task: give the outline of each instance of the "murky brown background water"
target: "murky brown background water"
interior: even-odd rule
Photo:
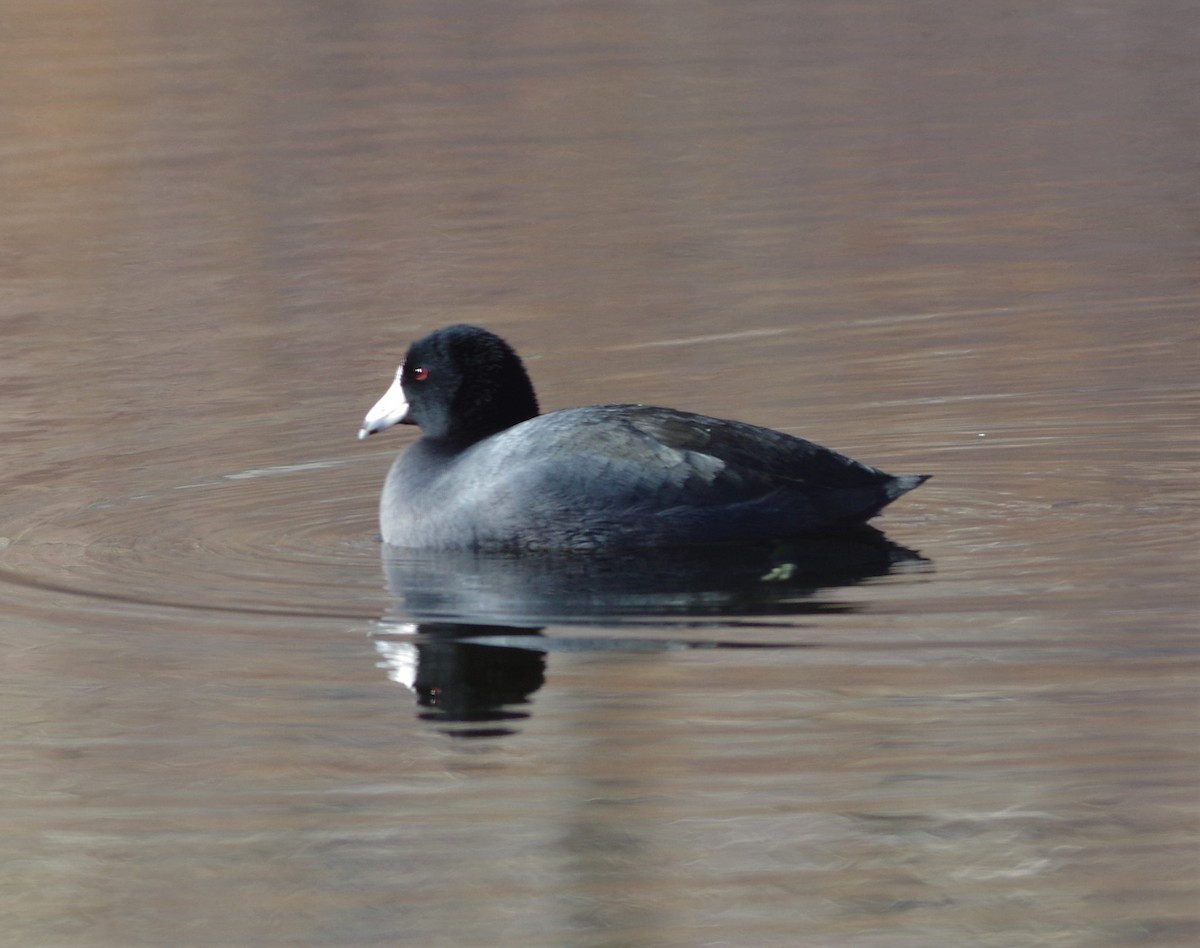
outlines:
[[[0,326],[0,628],[4,798],[0,819],[0,941],[23,946],[239,945],[852,946],[1191,945],[1197,937],[1196,589],[1198,10],[1189,2],[940,3],[160,2],[14,4],[0,34]],[[455,721],[402,686],[420,655],[380,572],[373,509],[386,464],[412,433],[356,443],[356,426],[414,335],[465,318],[501,331],[526,355],[545,408],[616,399],[662,403],[792,430],[893,470],[936,474],[878,523],[929,562],[785,597],[764,614],[547,624],[533,650],[422,645],[425,664],[532,655],[527,700],[487,723]],[[805,648],[683,648],[718,643]]]

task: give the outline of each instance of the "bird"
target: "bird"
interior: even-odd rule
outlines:
[[[644,404],[601,404],[540,413],[534,387],[518,353],[497,334],[477,326],[458,324],[441,328],[411,343],[390,387],[365,416],[359,434],[360,440],[398,424],[419,425],[422,436],[399,454],[387,474],[379,502],[380,533],[385,545],[406,549],[522,552],[612,550],[778,540],[820,531],[855,529],[930,475],[892,475],[797,436],[746,423]]]

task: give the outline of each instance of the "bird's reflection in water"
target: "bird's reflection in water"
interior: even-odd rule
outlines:
[[[848,611],[852,606],[813,594],[928,562],[872,528],[779,543],[581,554],[505,555],[384,549],[383,565],[396,605],[375,634],[375,645],[391,678],[416,692],[424,718],[448,725],[447,732],[459,736],[497,736],[513,732],[513,722],[529,715],[523,707],[544,682],[547,652],[572,651],[803,647],[806,643],[687,638],[683,635],[614,637],[613,626],[658,626],[664,630],[790,628],[786,619]],[[547,625],[597,626],[597,636],[554,637],[542,634]]]
[[[498,736],[513,732],[510,723],[529,716],[521,707],[544,683],[546,659],[545,652],[489,643],[486,637],[495,632],[495,627],[448,623],[386,625],[387,634],[375,636],[375,646],[391,678],[415,692],[422,718],[451,726],[446,731],[455,736]],[[525,631],[524,636],[541,638],[537,631]],[[519,630],[501,630],[509,634]]]

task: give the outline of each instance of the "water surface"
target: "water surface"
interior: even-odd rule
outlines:
[[[0,304],[5,356],[0,362],[0,644],[5,660],[0,940],[19,945],[870,946],[1191,945],[1197,937],[1197,492],[1195,12],[1189,4],[793,4],[129,3],[14,7],[0,43],[6,135],[0,165]],[[387,465],[413,432],[356,442],[355,431],[412,337],[458,319],[486,324],[519,347],[547,409],[609,400],[666,404],[797,432],[887,469],[936,475],[875,522],[891,544],[612,562],[381,560],[373,509]]]

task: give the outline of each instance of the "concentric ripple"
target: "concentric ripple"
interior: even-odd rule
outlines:
[[[382,592],[375,518],[375,481],[346,484],[355,476],[347,461],[314,462],[242,471],[69,509],[38,512],[0,539],[0,582],[18,590],[58,593],[54,606],[90,609],[100,602],[153,605],[179,609],[360,619],[377,615],[387,596]]]

